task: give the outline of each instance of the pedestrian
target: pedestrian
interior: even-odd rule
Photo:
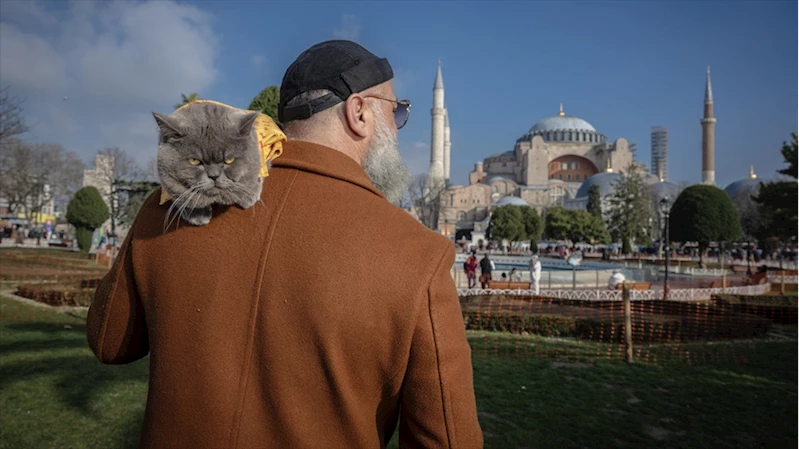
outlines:
[[[521,281],[521,276],[517,269],[518,268],[513,267],[509,275],[510,281]]]
[[[469,257],[464,263],[464,269],[467,277],[468,283],[468,288],[474,288],[476,285],[476,273],[479,262],[476,256],[476,252],[472,251]]]
[[[537,255],[532,255],[530,262],[531,284],[530,289],[533,290],[534,294],[538,296],[540,289],[540,280],[542,267]]]
[[[613,273],[608,281],[608,286],[609,290],[616,290],[619,286],[625,282],[625,277],[621,271],[617,269],[613,271]]]
[[[483,258],[480,262],[480,266],[481,274],[479,280],[480,280],[481,288],[485,289],[489,288],[492,277],[492,271],[495,267],[493,263],[490,259],[488,253],[486,253]]]
[[[396,99],[392,84],[393,73],[389,62],[353,42],[338,40],[315,45],[301,54],[286,71],[280,89],[279,118],[288,137],[263,182],[261,201],[249,209],[215,207],[210,225],[195,227],[186,223],[163,230],[169,204],[159,205],[159,189],[144,202],[113,266],[98,287],[86,321],[89,344],[97,357],[106,364],[126,364],[150,355],[149,388],[140,447],[228,448],[273,447],[385,448],[399,424],[399,447],[481,448],[483,444],[475,403],[470,347],[467,342],[458,296],[450,271],[456,255],[450,240],[427,229],[396,205],[411,178],[398,150],[397,130],[407,121],[411,103]],[[396,241],[403,244],[402,252],[392,251]]]

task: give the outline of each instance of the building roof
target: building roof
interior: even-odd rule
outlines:
[[[562,103],[560,107],[560,112],[556,115],[545,118],[534,125],[529,131],[529,134],[546,131],[558,131],[563,130],[565,131],[572,130],[596,132],[596,129],[588,122],[580,118],[574,116],[564,115]]]
[[[438,63],[438,67],[435,80],[434,83],[434,89],[443,89],[444,87],[442,75],[441,70],[441,62],[439,59]]]
[[[728,185],[724,190],[730,198],[734,198],[742,194],[747,194],[752,195],[756,194],[760,186],[760,180],[758,180],[753,168],[754,167],[750,167],[750,172],[748,177],[736,181]]]
[[[665,181],[663,182],[659,182],[648,185],[646,188],[653,200],[659,203],[663,198],[668,198],[669,202],[673,204],[677,197],[680,189],[678,185]]]
[[[606,172],[598,173],[592,176],[582,183],[575,196],[575,199],[586,197],[588,197],[589,190],[592,185],[598,185],[600,190],[600,197],[603,198],[615,192],[614,183],[622,178],[620,174],[613,172]]]
[[[484,185],[485,184],[491,184],[497,181],[506,181],[515,182],[514,180],[508,177],[501,175],[491,175],[487,177],[483,180]]]
[[[510,205],[519,206],[528,206],[529,204],[521,198],[513,196],[505,196],[494,203],[493,205],[498,206]]]

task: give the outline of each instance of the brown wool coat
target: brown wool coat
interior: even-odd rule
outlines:
[[[264,183],[262,202],[247,211],[233,207],[217,210],[209,226],[193,227],[184,222],[164,232],[164,217],[169,205],[158,206],[158,191],[143,205],[111,271],[102,280],[88,315],[88,345],[103,363],[122,365],[150,355],[149,391],[141,439],[141,448],[375,448],[384,447],[399,422],[400,447],[417,448],[482,448],[473,390],[471,358],[456,291],[450,272],[454,262],[454,246],[445,238],[424,228],[404,211],[385,201],[356,162],[338,151],[305,142],[288,142]]]

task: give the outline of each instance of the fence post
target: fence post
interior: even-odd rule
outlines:
[[[622,294],[624,314],[625,344],[625,360],[629,363],[633,362],[632,328],[631,317],[631,306],[630,291],[628,287],[623,284],[623,289]]]
[[[600,287],[599,280],[599,270],[597,270],[595,271],[596,275],[596,288],[598,291]]]
[[[552,290],[552,271],[548,271],[548,289]]]

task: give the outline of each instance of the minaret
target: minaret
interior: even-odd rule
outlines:
[[[451,149],[450,132],[450,126],[448,116],[448,109],[445,108],[444,121],[444,135],[443,158],[443,167],[445,183],[449,186],[450,174],[450,153]]]
[[[704,101],[704,117],[701,121],[703,131],[702,146],[702,184],[715,185],[715,171],[714,162],[715,140],[715,125],[716,121],[713,110],[713,98],[711,85],[710,66],[707,67],[705,96]]]
[[[436,186],[435,191],[439,190],[443,184],[445,179],[444,164],[444,147],[445,119],[444,96],[444,87],[441,70],[441,62],[439,61],[433,89],[433,107],[431,110],[432,121],[431,144],[431,155],[427,186],[427,190],[430,191],[432,186]]]

